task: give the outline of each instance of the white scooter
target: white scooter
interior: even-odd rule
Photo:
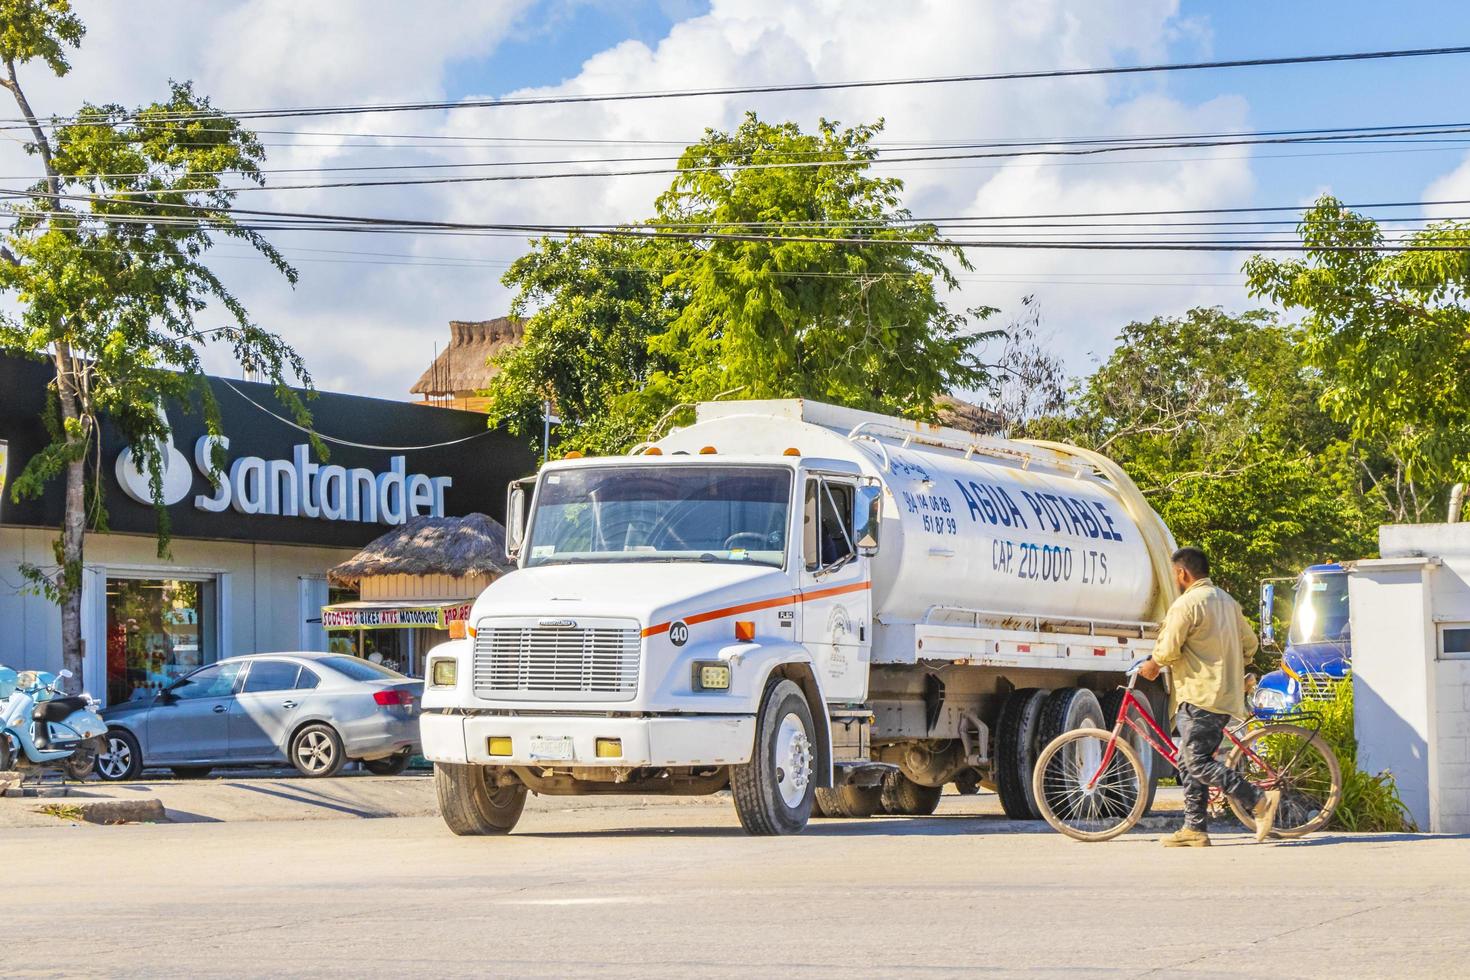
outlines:
[[[87,695],[67,696],[57,683],[73,674],[67,669],[58,675],[32,671],[18,672],[0,664],[0,769],[59,768],[73,779],[82,779],[91,774],[98,754],[105,746],[106,725],[97,712],[98,702]]]

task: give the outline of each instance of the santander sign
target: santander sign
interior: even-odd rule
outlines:
[[[256,456],[238,457],[219,473],[213,495],[195,495],[194,507],[207,512],[222,512],[228,508],[245,515],[270,515],[400,525],[413,516],[445,516],[445,492],[452,484],[452,478],[407,473],[405,455],[391,456],[387,472],[312,462],[309,443],[295,444],[291,459],[266,459]],[[188,460],[171,442],[159,447],[163,462],[162,503],[169,506],[181,502],[193,486],[193,471]],[[133,500],[150,505],[154,502],[149,477],[130,447],[119,454],[114,473],[123,492]],[[195,442],[193,466],[207,478],[216,473],[213,460],[215,446],[228,451],[229,438],[205,435]]]

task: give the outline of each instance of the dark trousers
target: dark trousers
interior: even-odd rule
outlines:
[[[1229,796],[1253,809],[1260,799],[1260,791],[1240,774],[1215,758],[1215,754],[1224,738],[1224,731],[1231,720],[1229,715],[1209,711],[1188,703],[1180,704],[1175,720],[1179,735],[1180,756],[1179,773],[1184,792],[1185,826],[1193,829],[1207,831],[1209,792],[1211,786],[1218,787]]]

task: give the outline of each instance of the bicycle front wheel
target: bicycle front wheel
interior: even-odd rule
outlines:
[[[1242,773],[1260,790],[1281,790],[1282,798],[1273,826],[1273,833],[1289,838],[1300,837],[1321,829],[1330,821],[1341,799],[1342,779],[1338,761],[1326,741],[1308,729],[1286,724],[1270,724],[1251,732],[1227,757],[1227,764]],[[1251,832],[1256,828],[1253,813],[1231,797],[1228,804],[1238,820]]]
[[[1114,741],[1112,732],[1094,728],[1079,728],[1062,734],[1047,745],[1038,758],[1033,775],[1033,788],[1040,814],[1056,830],[1074,839],[1088,842],[1109,840],[1136,826],[1147,805],[1147,777],[1137,753],[1122,737]]]

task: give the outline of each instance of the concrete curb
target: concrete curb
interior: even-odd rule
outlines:
[[[131,823],[164,823],[169,821],[161,801],[155,797],[142,799],[102,800],[50,804],[36,808],[37,812],[45,813],[63,819],[74,819],[96,824],[109,825]]]
[[[21,772],[10,770],[12,771],[0,771],[0,796],[4,796],[8,792],[13,789],[17,789],[21,786],[22,776]]]

